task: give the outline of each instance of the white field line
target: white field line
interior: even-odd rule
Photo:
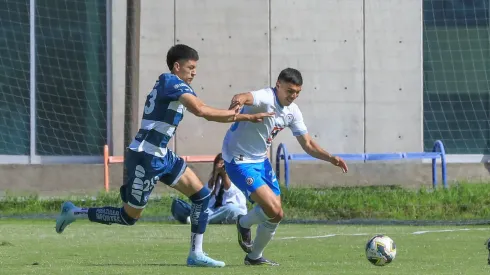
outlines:
[[[365,236],[370,235],[383,234],[390,235],[390,234],[384,233],[355,233],[353,234],[330,234],[326,235],[310,236],[303,236],[299,237],[297,236],[283,237],[275,238],[273,239],[279,240],[302,239],[313,239],[328,238],[338,236]],[[430,233],[444,233],[462,231],[490,231],[490,228],[476,228],[472,229],[466,228],[460,228],[458,229],[451,229],[435,230],[417,231],[410,233],[406,233],[404,234],[413,235],[418,235]],[[393,235],[400,235],[398,234],[392,234]]]
[[[461,228],[463,229],[453,229],[435,230],[421,231],[417,231],[410,234],[420,235],[418,234],[435,233],[454,232],[461,231],[485,231],[490,230],[490,228],[475,228],[471,229],[465,228]]]

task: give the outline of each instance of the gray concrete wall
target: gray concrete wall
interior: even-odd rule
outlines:
[[[227,109],[233,94],[263,87],[269,84],[269,16],[268,1],[258,0],[252,0],[244,1],[242,5],[237,5],[237,1],[219,0],[208,1],[192,0],[176,1],[176,16],[175,33],[177,41],[194,47],[200,54],[197,75],[192,85],[198,96],[209,105]],[[230,124],[221,124],[198,118],[187,112],[177,132],[176,147],[178,154],[185,155],[197,155],[216,154],[221,151],[223,137]]]
[[[198,74],[192,86],[202,100],[213,106],[226,108],[233,94],[274,85],[280,70],[291,66],[302,71],[304,78],[303,92],[297,101],[301,109],[310,132],[315,139],[333,153],[385,152],[394,151],[422,151],[422,80],[421,36],[422,30],[421,1],[415,0],[372,1],[352,0],[310,0],[306,1],[262,0],[248,0],[240,4],[224,0],[203,1],[195,0],[143,0],[141,6],[139,109],[143,107],[145,99],[159,73],[166,72],[165,53],[173,43],[185,43],[197,49],[200,54]],[[187,113],[176,135],[175,148],[180,155],[214,154],[220,150],[222,138],[229,125],[209,122]],[[124,1],[113,1],[113,34],[114,98],[124,98],[120,83],[124,83],[124,74],[121,68],[125,58],[124,34],[120,27],[125,18]],[[273,147],[283,141],[292,153],[302,151],[288,129],[276,137]],[[122,154],[122,135],[119,127],[114,127],[114,154]],[[119,111],[124,101],[115,101],[113,124],[121,125]]]
[[[364,151],[364,97],[363,10],[363,1],[355,0],[333,1],[285,1],[277,0],[271,2],[271,82],[274,86],[279,72],[286,67],[293,67],[298,69],[302,72],[304,82],[303,89],[297,102],[303,114],[305,122],[312,137],[328,150],[334,153],[359,153]],[[293,153],[303,152],[301,148],[289,130],[285,129],[275,140],[275,146],[281,142],[285,143],[289,151]]]
[[[431,164],[388,162],[390,163],[352,163],[348,174],[339,173],[339,168],[317,161],[309,163],[297,162],[292,162],[291,186],[325,187],[338,186],[396,185],[407,187],[431,186]],[[104,190],[103,181],[103,165],[60,164],[58,165],[0,165],[0,197],[7,192],[15,195],[33,193],[43,196],[93,195]],[[457,179],[475,182],[483,181],[487,182],[490,180],[489,173],[490,166],[482,164],[448,164],[448,177],[450,186]],[[111,190],[118,191],[122,181],[122,164],[113,164],[111,168]],[[211,170],[211,164],[190,164],[189,166],[195,171],[202,181],[207,181]],[[170,192],[174,191],[160,183],[154,191],[154,194]],[[441,185],[440,176],[438,185]]]
[[[370,152],[388,152],[423,151],[422,68],[422,0],[370,0],[365,2],[365,42],[364,46],[365,54],[365,151]]]
[[[112,90],[112,101],[111,134],[112,138],[108,143],[112,155],[124,155],[124,120],[123,120],[125,109],[125,85],[126,43],[126,28],[120,27],[126,25],[126,0],[112,1],[112,12],[111,19],[113,28],[111,28],[112,36]]]

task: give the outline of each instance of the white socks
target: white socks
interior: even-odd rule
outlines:
[[[248,254],[249,258],[254,260],[260,258],[265,248],[270,241],[274,235],[279,223],[274,223],[269,221],[270,219],[264,212],[260,206],[256,205],[253,209],[240,219],[240,225],[245,228],[251,228],[251,225],[258,224],[254,241],[252,252]]]
[[[268,221],[265,221],[258,225],[256,232],[256,236],[254,240],[254,245],[253,243],[252,251],[248,255],[249,258],[254,260],[259,258],[262,257],[262,254],[265,248],[275,234],[276,228],[277,228],[279,224],[277,223],[272,223]]]
[[[261,223],[269,220],[270,218],[267,216],[259,205],[256,205],[255,207],[244,216],[240,218],[240,225],[245,228],[250,228],[252,225]]]
[[[202,248],[203,238],[203,234],[193,233],[191,233],[191,241],[190,250],[190,254],[202,253],[203,252]]]

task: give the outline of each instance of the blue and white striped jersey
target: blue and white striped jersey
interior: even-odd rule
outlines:
[[[146,100],[140,128],[138,132],[128,148],[134,151],[143,152],[159,157],[165,156],[167,152],[167,145],[169,141],[173,136],[179,123],[182,119],[185,108],[179,101],[179,97],[186,93],[196,96],[192,88],[174,74],[166,73],[160,75],[158,80],[149,94]]]

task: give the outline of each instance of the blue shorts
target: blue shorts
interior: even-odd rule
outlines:
[[[227,173],[231,180],[241,191],[245,193],[249,200],[252,202],[250,198],[250,194],[256,191],[260,186],[266,185],[278,196],[281,194],[279,184],[277,180],[276,176],[268,159],[265,160],[265,161],[257,163],[246,163],[238,164],[233,160],[231,163],[225,162],[225,168]]]
[[[142,152],[136,152],[128,149],[125,164],[127,178],[127,182],[121,187],[120,192],[122,201],[135,208],[140,209],[144,208],[155,185],[160,181],[171,187],[177,183],[187,167],[186,161],[174,153],[169,148],[167,154],[163,157],[158,157]]]

